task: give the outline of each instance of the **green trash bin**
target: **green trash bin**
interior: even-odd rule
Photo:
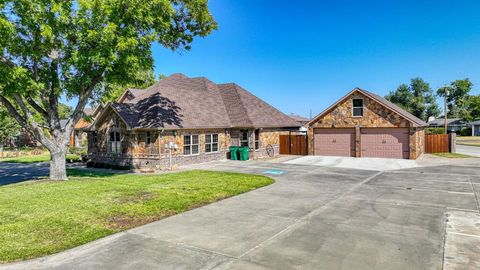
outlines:
[[[240,147],[238,151],[239,151],[239,156],[241,161],[244,161],[249,160],[249,148],[247,147]]]
[[[231,146],[229,147],[230,153],[230,159],[233,160],[238,160],[239,151],[239,147],[237,146]]]

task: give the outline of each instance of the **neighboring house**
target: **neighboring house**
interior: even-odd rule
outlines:
[[[475,121],[470,123],[472,130],[472,136],[480,136],[480,120]]]
[[[454,132],[468,128],[470,128],[470,124],[466,121],[465,121],[460,118],[447,118],[447,128],[450,132],[454,131]],[[443,118],[439,118],[428,121],[427,123],[429,127],[440,128],[444,128],[445,126],[445,119]]]
[[[22,128],[21,127],[20,132],[17,136],[16,135],[13,141],[13,145],[16,147],[22,147],[26,146],[31,147],[38,147],[42,145],[35,139],[35,138],[31,133],[27,132],[28,131],[24,128]]]
[[[92,123],[89,120],[93,121],[103,109],[103,105],[98,105],[95,109],[87,108],[84,109],[84,115],[91,118],[91,119],[86,120],[88,119],[83,118],[78,121],[75,126],[72,134],[70,140],[70,147],[75,147],[79,148],[86,147],[88,144],[88,140],[87,131]]]
[[[249,146],[251,159],[279,155],[279,135],[298,130],[300,125],[287,116],[234,83],[224,84],[216,84],[203,77],[189,78],[182,74],[175,74],[161,80],[145,90],[128,89],[116,103],[108,103],[89,128],[89,144],[88,151],[91,164],[101,166],[109,165],[134,168],[159,170],[182,165],[228,158],[229,146]]]
[[[362,89],[356,88],[317,116],[308,123],[309,129],[309,154],[314,155],[337,156],[393,158],[403,158],[416,159],[424,153],[424,128],[428,124],[382,97]]]
[[[305,127],[310,120],[310,119],[307,118],[293,113],[292,113],[288,115],[288,116],[300,125],[300,131],[304,131],[303,132],[307,131],[307,128]]]

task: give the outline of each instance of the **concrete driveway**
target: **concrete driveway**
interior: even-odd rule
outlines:
[[[376,158],[365,158],[346,157],[324,156],[303,156],[298,158],[286,161],[285,163],[290,164],[308,165],[323,166],[343,168],[353,169],[372,170],[396,170],[408,168],[413,168],[417,166],[416,160],[400,159]]]
[[[269,175],[277,181],[272,185],[115,235],[53,256],[4,266],[10,269],[264,269],[442,269],[444,258],[446,213],[453,210],[461,212],[479,211],[474,190],[480,191],[480,171],[479,167],[455,166],[427,167],[385,172],[314,166],[260,162],[238,162],[226,161],[195,166],[204,169],[242,172]],[[466,261],[462,245],[468,245],[476,255],[478,246],[462,240],[460,246],[453,245],[444,259],[455,267]]]
[[[480,146],[474,146],[458,145],[457,143],[456,148],[456,152],[462,154],[478,157],[480,157]]]
[[[26,164],[18,163],[12,163],[0,162],[0,186],[3,185],[20,182],[48,175],[49,166],[49,162],[37,163],[24,163]]]

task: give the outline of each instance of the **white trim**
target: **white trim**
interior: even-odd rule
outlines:
[[[208,134],[204,134],[204,145],[205,153],[210,153],[214,153],[219,152],[220,145],[219,141],[220,138],[218,133],[206,133]],[[206,147],[207,144],[210,145],[210,149],[212,149],[208,152],[207,152]],[[216,135],[217,137],[217,141],[215,142],[213,142],[213,135]],[[215,151],[213,151],[213,145],[216,144],[217,146],[217,150]],[[210,136],[210,143],[207,143],[207,136]]]
[[[359,118],[363,117],[364,115],[365,106],[363,105],[365,104],[364,101],[365,101],[364,98],[360,97],[352,97],[352,107],[351,114],[352,112],[352,117]],[[354,104],[354,100],[362,100],[362,106],[360,107],[355,107]],[[354,115],[354,112],[355,108],[361,108],[362,110],[362,114],[360,115]]]
[[[183,148],[182,150],[183,156],[192,156],[199,155],[200,153],[200,139],[199,134],[184,134],[183,137]],[[186,136],[190,137],[190,144],[186,145],[185,142],[185,138]],[[185,154],[185,148],[186,146],[190,146],[190,152],[189,154]],[[198,152],[196,153],[192,153],[193,146],[195,146],[196,145],[198,148]],[[197,136],[197,142],[196,144],[193,144],[193,136]]]

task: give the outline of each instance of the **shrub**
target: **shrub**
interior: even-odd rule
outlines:
[[[66,156],[67,163],[81,162],[82,161],[80,156],[76,155],[67,155],[67,158]]]
[[[427,128],[425,131],[426,134],[444,134],[445,132],[445,128]]]
[[[456,131],[457,135],[460,136],[471,136],[472,132],[472,128],[464,128],[464,129]]]
[[[82,155],[86,155],[87,153],[87,148],[81,147],[70,147],[69,149],[69,153],[75,155],[81,156]]]

